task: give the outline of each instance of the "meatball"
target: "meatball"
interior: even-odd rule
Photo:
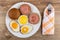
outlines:
[[[13,8],[8,12],[8,16],[12,19],[18,19],[18,18],[20,15],[20,13],[18,9],[14,8]]]
[[[20,10],[23,15],[29,15],[31,11],[31,9],[29,5],[28,4],[24,4],[20,6]]]
[[[32,24],[34,24],[38,23],[39,19],[39,15],[35,13],[31,13],[33,14],[30,14],[29,18],[29,22]]]

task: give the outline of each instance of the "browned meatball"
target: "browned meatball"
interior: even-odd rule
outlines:
[[[35,13],[31,13],[33,14],[30,14],[29,18],[29,22],[32,24],[34,24],[38,23],[39,19],[39,15]]]
[[[14,8],[13,8],[8,12],[8,16],[12,19],[18,19],[18,18],[20,15],[20,13],[18,9]]]
[[[24,4],[20,6],[20,9],[21,13],[25,15],[29,15],[31,11],[31,9],[29,5],[28,4]]]

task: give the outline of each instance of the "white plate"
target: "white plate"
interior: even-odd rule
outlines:
[[[32,12],[34,12],[38,14],[40,18],[39,22],[36,24],[35,25],[28,23],[29,24],[33,26],[33,30],[28,34],[24,35],[19,32],[16,32],[12,31],[9,25],[9,24],[11,20],[8,15],[8,13],[7,11],[6,17],[6,25],[8,29],[13,35],[21,38],[25,38],[29,37],[33,35],[37,32],[40,27],[41,23],[41,17],[40,12],[37,7],[36,8],[33,4],[25,2],[19,2],[21,3],[17,3],[11,7],[8,11],[11,9],[11,8],[15,8],[19,9],[22,4],[28,4],[31,8]]]

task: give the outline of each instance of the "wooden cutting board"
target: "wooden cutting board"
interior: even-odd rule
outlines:
[[[60,40],[60,0],[0,0],[0,40]],[[28,2],[33,4],[38,7],[39,11],[40,9],[41,14],[43,14],[43,11],[45,7],[46,7],[49,2],[52,3],[53,7],[54,5],[55,11],[55,34],[50,36],[46,36],[48,35],[44,36],[42,35],[41,32],[41,27],[36,34],[29,38],[24,39],[13,36],[7,29],[6,27],[5,20],[6,15],[7,11],[13,4],[18,3],[19,2]]]

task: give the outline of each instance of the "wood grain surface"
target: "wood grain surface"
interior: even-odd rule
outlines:
[[[0,40],[60,40],[60,0],[0,0]],[[41,33],[41,27],[36,34],[31,37],[25,39],[19,38],[14,36],[7,30],[5,22],[5,19],[7,11],[13,4],[18,3],[19,2],[28,2],[34,4],[36,7],[37,5],[37,7],[41,13],[42,15],[43,13],[43,11],[45,7],[46,7],[48,3],[51,3],[55,9],[55,33],[56,34],[52,35],[46,36],[48,35],[43,36]]]

